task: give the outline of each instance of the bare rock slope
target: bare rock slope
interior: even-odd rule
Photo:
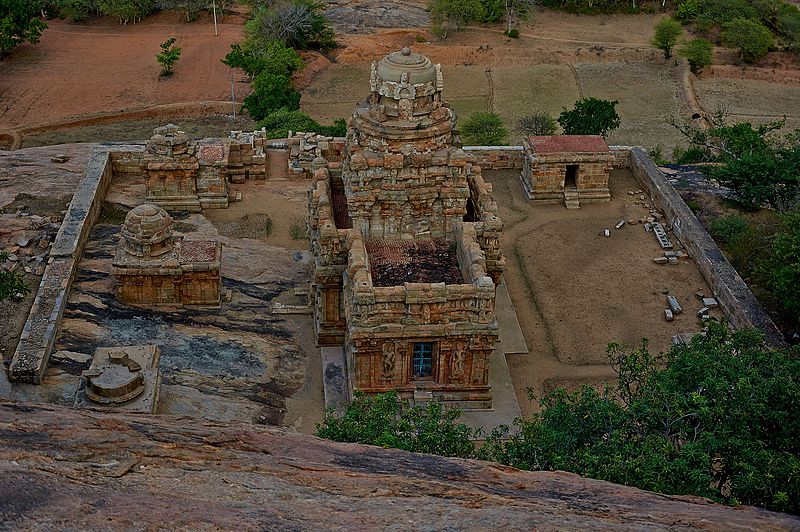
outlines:
[[[800,527],[800,519],[747,507],[731,508],[690,497],[670,497],[559,472],[524,472],[494,464],[416,454],[361,445],[334,443],[288,431],[243,423],[223,423],[168,416],[125,415],[76,410],[55,406],[2,402],[0,410],[0,529],[158,529],[341,529],[356,530],[392,527],[435,530],[448,529],[675,529],[780,530]]]

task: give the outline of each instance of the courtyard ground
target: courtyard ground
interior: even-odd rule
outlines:
[[[614,342],[634,346],[647,337],[654,352],[668,350],[673,335],[701,330],[695,312],[702,307],[694,292],[712,293],[691,258],[676,265],[657,265],[652,258],[664,255],[654,236],[639,224],[613,229],[617,221],[644,218],[648,211],[636,203],[640,196],[627,194],[640,188],[628,170],[615,170],[610,180],[612,202],[584,205],[579,210],[567,210],[561,205],[529,204],[522,191],[518,171],[485,172],[485,176],[492,185],[504,225],[503,250],[508,262],[505,280],[530,352],[526,354],[509,354],[507,360],[523,414],[538,409],[538,403],[530,403],[527,398],[528,387],[538,397],[558,387],[574,388],[583,384],[600,385],[616,377],[606,358],[607,344]],[[671,322],[664,320],[667,294],[676,296],[685,311]],[[611,237],[602,236],[605,228],[611,229]]]

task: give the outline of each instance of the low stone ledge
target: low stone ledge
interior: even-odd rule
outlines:
[[[523,145],[518,146],[465,146],[461,149],[467,154],[475,157],[477,166],[483,169],[499,170],[504,169],[523,169],[524,153]]]
[[[726,317],[735,328],[755,327],[763,331],[767,344],[776,348],[784,348],[787,344],[782,334],[761,306],[746,284],[726,258],[717,245],[658,167],[641,147],[630,148],[630,168],[634,176],[652,199],[655,206],[665,214],[675,235],[686,248],[690,255],[696,262],[703,276],[713,290]]]

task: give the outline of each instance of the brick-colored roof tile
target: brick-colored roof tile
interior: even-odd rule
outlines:
[[[596,135],[553,135],[549,136],[529,136],[528,140],[535,154],[560,153],[587,153],[610,152],[609,148],[602,136]]]

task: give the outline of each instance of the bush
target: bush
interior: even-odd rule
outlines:
[[[543,111],[539,111],[529,115],[522,116],[517,122],[517,131],[526,136],[532,136],[553,135],[557,128],[557,123],[555,119],[547,113]]]
[[[732,246],[739,240],[748,228],[750,224],[746,218],[738,215],[729,215],[729,216],[717,218],[711,222],[710,227],[711,233],[715,241],[722,246]]]
[[[787,321],[800,324],[800,271],[800,208],[781,216],[781,229],[771,238],[771,254],[757,270],[758,275],[764,282],[771,294],[785,310]]]
[[[252,13],[252,19],[245,24],[245,40],[254,49],[261,48],[274,41],[279,41],[289,47],[302,50],[311,49],[326,51],[333,49],[336,45],[334,38],[334,33],[323,13],[323,5],[310,0],[279,0],[269,4],[258,4]]]
[[[156,55],[156,59],[158,63],[162,68],[160,75],[161,77],[171,76],[173,73],[174,64],[179,60],[182,49],[174,46],[176,38],[172,37],[160,45],[161,52]]]
[[[243,108],[247,110],[252,118],[257,121],[261,121],[270,114],[280,109],[286,109],[290,111],[298,110],[301,94],[293,87],[291,78],[284,75],[278,75],[265,71],[256,77],[252,85],[254,91],[244,99]]]
[[[682,165],[694,164],[699,163],[713,161],[714,157],[708,149],[696,146],[691,146],[687,148],[675,147],[673,151],[673,158],[677,164]]]
[[[0,301],[20,299],[30,292],[30,288],[25,281],[23,275],[19,272],[15,272],[4,270],[0,270]],[[0,255],[0,262],[5,262],[8,257],[8,253],[2,252]]]
[[[713,61],[713,46],[711,42],[701,38],[695,38],[688,42],[684,47],[679,50],[679,54],[686,58],[693,73],[697,73],[701,71],[706,67],[711,65]]]
[[[781,211],[787,211],[796,208],[800,202],[800,145],[792,148],[769,151],[759,151],[749,152],[730,160],[723,166],[712,170],[711,175],[724,186],[731,188],[734,199],[745,208],[753,210],[768,206]]]
[[[232,68],[240,68],[252,79],[264,71],[277,75],[290,76],[295,72],[303,68],[304,64],[302,59],[294,49],[287,47],[282,41],[270,41],[259,47],[254,47],[247,40],[243,43],[231,45],[231,50],[221,62]]]
[[[99,13],[96,0],[56,0],[55,6],[59,15],[64,18],[72,22],[84,22]]]
[[[117,17],[122,24],[132,23],[136,23],[148,15],[156,11],[157,7],[155,0],[97,0],[98,9],[102,14]]]
[[[502,18],[505,8],[503,0],[481,0],[481,4],[483,9],[483,15],[480,22],[489,23],[493,23],[498,21]]]
[[[511,38],[519,38],[520,33],[518,29],[514,28],[510,29],[505,32],[505,35]]]
[[[444,411],[440,403],[432,402],[426,407],[409,407],[408,403],[400,401],[395,391],[370,397],[358,394],[341,417],[335,416],[332,410],[328,410],[322,423],[317,424],[316,436],[337,441],[359,443],[402,449],[409,451],[467,458],[473,456],[475,448],[472,439],[476,431],[457,421],[461,414],[458,410]]]
[[[669,16],[660,20],[655,27],[655,34],[652,41],[652,44],[663,51],[665,59],[671,58],[672,49],[676,44],[683,31],[680,23]]]
[[[753,62],[757,59],[766,55],[772,45],[772,36],[770,31],[762,24],[758,21],[739,17],[728,22],[723,25],[722,40],[728,45],[739,49],[741,58],[747,62]]]
[[[593,98],[585,98],[576,102],[575,107],[571,110],[563,109],[557,120],[566,135],[601,135],[605,137],[609,132],[619,127],[620,118],[615,109],[618,102]]]
[[[467,118],[462,126],[460,131],[464,141],[472,145],[503,145],[506,141],[507,135],[507,131],[500,116],[494,113],[488,112],[475,112]]]
[[[47,28],[47,24],[39,18],[43,6],[41,2],[34,0],[3,0],[0,4],[0,59],[16,47],[25,42],[37,44],[41,33]]]
[[[273,112],[268,115],[258,123],[258,127],[266,129],[267,138],[286,138],[289,131],[315,132],[324,135],[336,137],[342,137],[346,135],[346,130],[347,126],[344,119],[338,119],[330,126],[323,126],[306,114],[298,110],[291,110],[284,108]]]

